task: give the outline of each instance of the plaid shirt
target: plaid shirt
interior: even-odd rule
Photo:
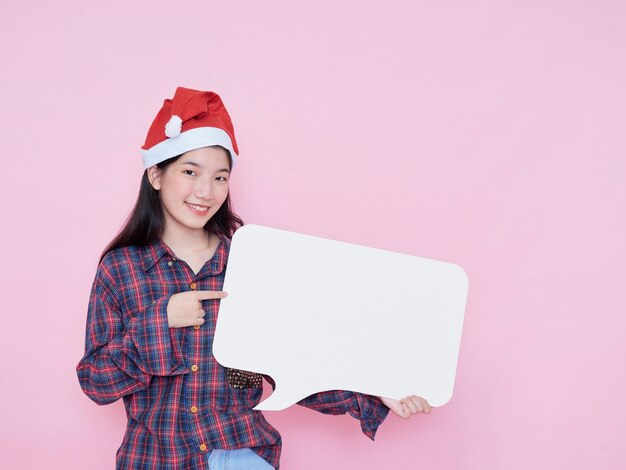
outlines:
[[[116,457],[117,469],[206,469],[210,449],[231,449],[249,447],[278,469],[281,446],[281,435],[265,419],[262,413],[251,409],[260,401],[262,390],[260,377],[227,369],[217,363],[211,352],[219,300],[204,301],[205,323],[200,327],[169,328],[166,308],[171,295],[192,289],[217,291],[222,289],[230,242],[224,237],[211,260],[196,274],[161,241],[142,247],[124,247],[108,253],[99,265],[91,292],[87,320],[85,355],[76,367],[82,390],[99,405],[111,403],[122,397],[128,419],[127,429]],[[300,404],[327,414],[349,414],[360,420],[363,432],[372,439],[378,427],[386,417],[388,409],[378,398],[346,391],[328,391],[306,397]]]

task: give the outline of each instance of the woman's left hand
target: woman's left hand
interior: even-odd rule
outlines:
[[[415,395],[411,395],[398,400],[383,397],[379,397],[383,403],[394,413],[398,416],[404,419],[408,419],[413,415],[419,413],[430,413],[432,409],[426,399]]]

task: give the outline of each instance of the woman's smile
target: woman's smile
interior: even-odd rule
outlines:
[[[208,213],[209,207],[207,206],[195,204],[191,204],[191,203],[185,201],[185,203],[190,210],[195,214],[200,216],[204,216]]]

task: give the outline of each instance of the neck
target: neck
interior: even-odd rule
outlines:
[[[196,230],[192,231],[188,230],[178,230],[166,227],[162,239],[179,257],[184,253],[193,253],[199,251],[206,250],[210,243],[210,233],[203,229]]]

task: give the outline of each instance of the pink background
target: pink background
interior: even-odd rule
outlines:
[[[263,2],[110,1],[3,2],[0,11],[2,174],[1,350],[2,358],[0,468],[111,469],[126,425],[122,402],[98,408],[79,389],[74,368],[82,354],[87,300],[100,251],[115,234],[135,199],[142,170],[138,149],[159,106],[180,85],[218,91],[232,115],[242,154],[231,185],[236,207],[246,221],[457,263],[468,271],[470,287],[454,397],[448,405],[406,422],[392,417],[383,424],[374,444],[361,434],[357,422],[347,417],[327,417],[299,407],[266,415],[284,437],[283,468],[437,469],[624,468],[626,464],[626,315],[625,128],[626,118],[626,8],[622,1],[389,1]]]

